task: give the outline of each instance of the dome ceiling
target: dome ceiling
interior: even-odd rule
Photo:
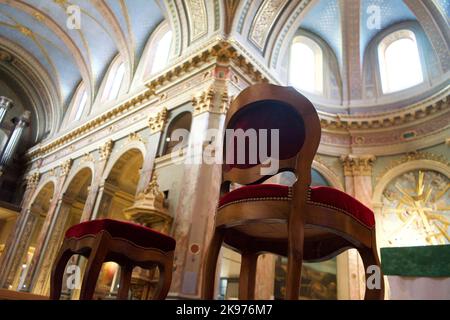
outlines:
[[[403,1],[395,0],[361,0],[361,12],[360,29],[361,27],[360,43],[361,59],[367,46],[370,42],[380,31],[403,21],[417,21],[415,16]],[[372,12],[368,12],[367,8],[372,6],[378,6],[380,10],[379,28],[372,28],[367,22],[369,19]]]
[[[446,90],[450,68],[449,45],[450,33],[448,25],[450,8],[450,0],[419,1],[415,0],[218,0],[39,0],[0,0],[0,68],[7,70],[9,75],[16,73],[18,83],[28,83],[22,79],[28,76],[28,82],[37,83],[35,91],[46,97],[40,104],[29,109],[42,109],[36,117],[52,124],[39,126],[50,132],[49,138],[57,135],[71,98],[81,81],[87,86],[91,103],[96,99],[106,72],[112,61],[118,54],[125,61],[128,78],[132,80],[125,91],[129,92],[143,83],[135,80],[141,71],[139,64],[150,36],[163,21],[167,21],[173,33],[173,51],[175,64],[219,38],[230,38],[235,46],[248,56],[251,61],[274,81],[286,86],[290,44],[297,32],[302,29],[313,34],[327,44],[336,59],[333,78],[335,96],[317,95],[310,97],[318,109],[326,113],[350,115],[385,113],[425,101],[435,94]],[[421,33],[421,41],[426,42],[426,55],[430,56],[428,73],[421,90],[391,95],[383,95],[371,89],[378,85],[368,71],[373,72],[375,66],[366,67],[366,53],[374,40],[392,27],[404,22],[413,24]],[[67,8],[73,4],[80,8],[81,28],[72,30],[67,27]],[[373,5],[380,9],[380,29],[367,26],[367,20],[371,13],[366,9]],[[4,50],[15,59],[2,59]],[[38,101],[36,96],[32,101]]]

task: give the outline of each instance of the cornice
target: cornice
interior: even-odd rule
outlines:
[[[371,115],[371,114],[360,115],[336,114],[327,113],[322,111],[317,111],[321,120],[322,129],[331,131],[338,130],[385,130],[394,127],[398,128],[402,125],[411,125],[417,122],[422,121],[426,118],[449,110],[450,102],[448,98],[450,90],[450,84],[445,89],[425,100],[402,109],[391,112],[380,113]]]
[[[197,74],[202,67],[215,65],[231,66],[246,75],[253,83],[264,82],[279,83],[269,72],[265,67],[249,55],[241,45],[233,40],[225,40],[217,37],[213,43],[208,41],[209,45],[177,63],[175,63],[146,83],[146,89],[117,106],[74,129],[44,144],[31,148],[27,155],[32,159],[45,155],[87,134],[117,118],[128,114],[154,97],[156,99],[174,83],[183,81],[193,74]],[[323,130],[327,132],[348,132],[352,130],[362,131],[367,130],[382,131],[391,130],[403,124],[412,124],[425,121],[424,119],[447,111],[449,106],[448,95],[450,85],[437,94],[421,102],[400,110],[386,113],[367,115],[356,115],[334,114],[318,111]]]

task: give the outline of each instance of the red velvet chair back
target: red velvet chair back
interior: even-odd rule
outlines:
[[[223,181],[248,185],[261,182],[282,171],[293,171],[298,177],[302,176],[305,183],[310,184],[311,180],[311,165],[319,144],[321,132],[320,121],[316,111],[311,102],[292,87],[284,87],[268,84],[257,84],[249,87],[242,91],[231,104],[225,123],[225,129],[241,129],[245,131],[249,129],[256,129],[257,149],[256,163],[249,153],[250,138],[245,138],[245,158],[244,163],[237,163],[237,152],[238,140],[234,137],[234,150],[230,150],[232,138],[227,141],[225,134],[224,145]],[[259,156],[260,137],[258,133],[260,129],[267,129],[267,152],[261,153],[274,157],[271,153],[271,130],[278,129],[279,142],[278,151],[278,170],[269,175],[261,175],[261,168],[269,166]],[[234,157],[230,157],[230,151],[234,151]]]

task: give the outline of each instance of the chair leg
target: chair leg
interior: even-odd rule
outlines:
[[[358,251],[363,261],[366,283],[366,287],[364,299],[367,300],[384,300],[384,287],[385,289],[384,279],[383,275],[381,271],[381,265],[379,260],[377,251],[376,247],[374,248],[359,248]],[[379,287],[377,288],[369,289],[367,286],[369,278],[373,275],[368,273],[368,267],[373,265],[378,266],[380,272]]]
[[[131,264],[127,264],[125,265],[120,266],[120,280],[118,294],[117,299],[120,300],[127,300],[128,298],[129,290],[131,281],[132,273],[133,269]]]
[[[288,253],[288,262],[286,278],[286,289],[285,300],[298,300],[300,288],[301,273],[303,258],[304,237],[304,233],[303,224],[299,223],[299,221],[295,221],[298,222],[289,225]]]
[[[159,277],[158,288],[154,295],[153,300],[164,300],[167,296],[168,293],[170,289],[172,277],[172,264],[167,263],[164,265],[160,265],[158,266],[159,272]],[[169,260],[172,261],[172,259]]]
[[[52,268],[50,283],[50,300],[59,300],[62,289],[62,281],[64,276],[64,272],[67,264],[71,257],[72,257],[73,253],[69,248],[63,246],[59,252]]]
[[[108,250],[106,244],[102,239],[101,235],[99,239],[96,243],[92,249],[89,257],[88,262],[83,279],[80,294],[80,300],[92,300],[98,278]]]
[[[214,299],[214,287],[215,283],[216,269],[218,257],[222,244],[224,236],[224,231],[219,229],[215,229],[214,233],[212,238],[206,255],[203,273],[202,284],[202,299],[210,300]]]
[[[243,252],[242,255],[240,274],[239,283],[239,300],[255,300],[255,285],[256,279],[257,261],[258,255],[253,252]]]

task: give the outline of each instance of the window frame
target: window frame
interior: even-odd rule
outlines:
[[[314,40],[307,36],[303,35],[296,35],[292,40],[290,44],[289,56],[288,73],[288,83],[293,86],[299,90],[309,93],[317,95],[323,95],[325,90],[324,79],[324,53],[322,47]],[[300,43],[310,48],[314,54],[315,58],[315,69],[314,90],[312,91],[298,86],[293,83],[291,75],[292,71],[292,59],[293,61],[292,48],[295,43]]]
[[[393,31],[383,37],[379,42],[376,47],[376,53],[378,64],[378,71],[380,82],[381,93],[384,95],[397,93],[406,90],[413,88],[422,84],[426,81],[426,71],[424,67],[418,40],[415,32],[407,28],[403,28],[398,30]],[[412,40],[416,47],[417,53],[417,60],[419,64],[420,71],[421,81],[414,84],[410,86],[400,89],[392,89],[389,78],[389,73],[387,69],[386,52],[392,44],[403,39]]]

